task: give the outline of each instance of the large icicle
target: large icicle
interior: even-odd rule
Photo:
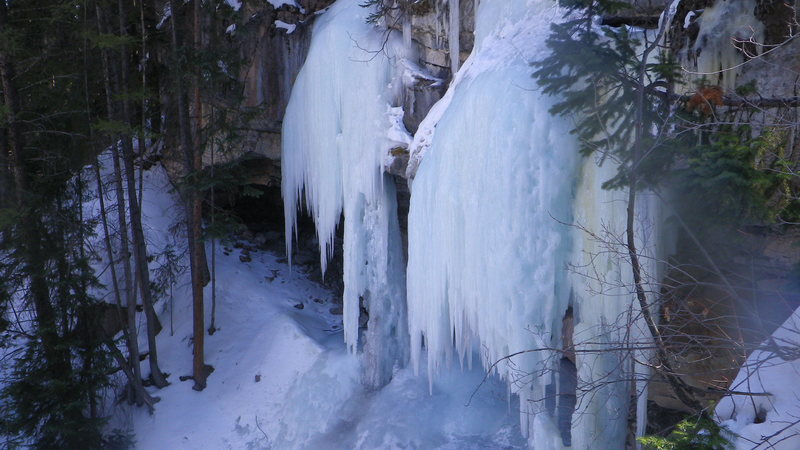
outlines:
[[[536,92],[529,62],[548,49],[543,44],[549,30],[548,24],[559,16],[551,1],[481,2],[476,19],[476,47],[443,101],[448,102],[437,123],[424,125],[426,130],[436,129],[431,139],[414,144],[430,145],[414,179],[409,220],[409,250],[408,289],[412,363],[419,368],[424,339],[430,376],[452,360],[453,339],[460,359],[472,352],[473,339],[478,339],[484,363],[488,365],[513,352],[553,346],[552,336],[559,334],[561,318],[568,304],[564,266],[569,251],[570,229],[557,221],[571,222],[572,189],[577,172],[578,155],[566,121],[553,119],[548,110],[553,103]],[[554,358],[547,352],[531,352],[514,359],[514,366],[502,363],[496,368],[521,398],[523,428],[545,428],[550,431],[537,434],[537,448],[557,448],[558,436],[552,423],[527,407],[528,400],[544,398],[545,382],[529,375],[546,368],[547,361]]]
[[[530,62],[551,50],[545,45],[550,23],[561,17],[551,0],[481,1],[476,18],[476,46],[446,93],[420,127],[411,146],[413,182],[409,223],[408,312],[412,363],[416,369],[426,357],[430,378],[444,365],[479,351],[486,367],[508,355],[533,350],[501,362],[494,368],[520,398],[520,419],[534,449],[561,448],[572,440],[574,448],[617,448],[624,442],[630,394],[632,361],[621,367],[619,354],[604,351],[607,347],[591,337],[603,337],[609,346],[620,342],[628,324],[618,321],[631,306],[629,267],[619,255],[604,254],[592,268],[617,289],[606,286],[602,295],[590,295],[588,289],[598,289],[588,278],[566,270],[567,263],[580,266],[597,247],[583,232],[564,223],[579,223],[599,234],[606,225],[611,233],[624,232],[625,205],[618,193],[602,191],[601,184],[616,170],[612,167],[596,168],[592,160],[580,161],[576,142],[570,134],[571,120],[552,117],[548,111],[554,100],[541,95],[531,77]],[[570,392],[552,399],[569,385],[555,374],[568,364],[554,348],[562,347],[562,328],[570,305],[575,328],[574,340],[579,349],[604,349],[601,355],[576,354],[577,385],[585,388],[595,382],[600,387],[579,401],[576,414],[556,412]]]
[[[573,229],[573,249],[568,261],[571,267],[568,276],[575,319],[574,336],[578,379],[584,389],[591,388],[591,392],[578,402],[572,425],[572,446],[578,449],[598,448],[602,442],[609,448],[621,447],[627,432],[632,380],[636,378],[638,433],[643,434],[646,415],[646,383],[650,370],[634,361],[644,362],[650,360],[649,332],[640,317],[638,306],[632,294],[632,274],[624,245],[627,210],[627,192],[603,190],[602,183],[615,175],[617,168],[610,163],[598,168],[593,157],[583,161],[573,207],[575,224],[580,227]],[[645,283],[653,285],[647,292],[658,292],[656,284],[663,274],[661,254],[669,245],[659,240],[660,204],[652,194],[644,192],[638,195],[636,225],[637,247],[641,255],[642,273]],[[629,352],[624,347],[636,347],[635,343],[640,343],[640,349]]]
[[[370,311],[369,332],[365,364],[365,382],[376,387],[388,382],[395,361],[403,362],[407,350],[405,324],[405,279],[392,180],[382,176],[382,159],[391,144],[386,135],[392,125],[389,119],[390,108],[401,86],[402,69],[397,71],[394,63],[402,53],[402,40],[393,33],[389,35],[365,22],[370,10],[359,6],[359,0],[339,0],[323,15],[317,19],[308,56],[294,86],[284,119],[282,157],[282,191],[284,199],[287,252],[291,256],[292,235],[296,225],[296,210],[302,194],[304,205],[313,216],[319,240],[323,271],[332,252],[335,232],[342,212],[345,218],[344,235],[344,317],[345,341],[353,353],[358,345],[360,303],[362,298]]]

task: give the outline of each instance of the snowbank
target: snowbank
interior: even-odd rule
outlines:
[[[762,347],[766,349],[753,352],[730,387],[734,391],[751,393],[755,395],[735,395],[722,398],[715,411],[718,421],[737,436],[734,442],[737,449],[750,449],[763,442],[764,448],[784,449],[788,450],[800,448],[800,385],[796,382],[800,377],[800,363],[797,352],[800,347],[800,308],[791,315]],[[781,353],[780,349],[787,349],[789,353]]]

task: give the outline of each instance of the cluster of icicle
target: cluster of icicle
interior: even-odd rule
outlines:
[[[453,363],[470,364],[475,353],[482,363],[508,382],[510,391],[520,397],[522,428],[537,449],[561,448],[563,442],[548,397],[556,385],[562,345],[562,321],[569,306],[574,312],[578,387],[595,386],[591,393],[580,400],[571,422],[572,445],[576,448],[619,447],[625,440],[634,364],[609,348],[620,342],[625,334],[640,335],[637,321],[623,322],[631,306],[630,270],[622,258],[573,224],[619,236],[625,229],[624,193],[604,191],[599,186],[614,173],[614,167],[597,168],[592,160],[581,161],[568,119],[553,117],[548,111],[555,100],[542,95],[531,77],[530,62],[551,51],[544,45],[551,24],[562,16],[552,0],[482,0],[477,9],[474,51],[455,75],[446,94],[423,121],[410,146],[413,182],[408,228],[408,265],[404,265],[397,221],[393,182],[383,175],[381,161],[392,142],[387,136],[402,87],[402,58],[409,56],[409,40],[364,23],[366,13],[356,0],[340,0],[315,24],[310,53],[293,89],[283,128],[283,192],[286,210],[287,249],[291,255],[291,234],[296,226],[296,205],[304,205],[316,221],[323,268],[330,256],[339,219],[344,213],[345,339],[352,351],[357,348],[359,304],[366,301],[370,316],[364,351],[373,386],[389,380],[393,363],[409,359],[417,371],[425,360],[431,381],[442,367]],[[640,248],[647,249],[645,227],[640,227]],[[642,203],[643,218],[648,216],[647,204]]]
[[[699,29],[695,42],[689,49],[690,53],[681,55],[682,62],[688,70],[689,76],[684,85],[690,88],[694,87],[692,81],[702,81],[706,84],[721,85],[725,91],[732,91],[736,85],[736,79],[747,59],[763,52],[764,24],[755,17],[756,0],[717,0],[713,5],[701,10],[689,12],[683,27],[689,27],[692,18],[696,17]],[[750,53],[746,58],[745,52]]]
[[[392,125],[392,106],[402,88],[402,73],[396,61],[404,56],[400,36],[382,31],[366,22],[369,10],[360,6],[358,0],[338,1],[317,19],[308,56],[296,80],[284,119],[282,151],[282,190],[285,206],[285,228],[287,232],[287,254],[292,255],[292,233],[296,231],[298,205],[304,206],[313,217],[320,246],[323,274],[333,250],[337,226],[344,213],[344,333],[346,343],[352,352],[357,349],[360,306],[363,300],[370,312],[369,334],[366,338],[369,368],[365,372],[367,385],[379,386],[388,382],[395,361],[405,360],[407,351],[407,332],[405,328],[405,281],[403,256],[396,210],[396,197],[393,181],[382,173],[381,164],[392,143],[386,132]]]

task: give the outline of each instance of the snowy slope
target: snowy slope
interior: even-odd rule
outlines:
[[[454,369],[441,375],[429,395],[427,379],[413,376],[408,369],[396,371],[392,383],[378,392],[368,392],[361,387],[358,357],[347,353],[341,331],[341,316],[331,315],[331,294],[296,269],[291,272],[278,256],[250,250],[251,262],[240,262],[241,250],[229,244],[217,246],[217,333],[206,337],[206,362],[216,367],[204,392],[193,392],[190,382],[180,382],[177,377],[191,374],[191,310],[188,277],[185,273],[174,288],[174,335],[170,335],[168,301],[157,305],[165,328],[158,337],[161,369],[169,373],[171,385],[162,390],[148,389],[161,398],[152,417],[143,409],[120,407],[111,427],[134,429],[138,449],[383,448],[514,448],[524,445],[516,421],[517,406],[509,402],[505,386],[492,380],[483,385],[467,407],[472,392],[481,384],[484,372]],[[174,216],[180,209],[161,167],[145,173],[144,211],[151,254],[158,252],[157,246],[181,241],[169,232]],[[302,311],[294,306],[303,303]]]

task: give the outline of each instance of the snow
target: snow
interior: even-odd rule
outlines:
[[[170,19],[172,14],[171,9],[171,4],[167,2],[164,5],[162,13],[158,23],[157,22],[156,29],[161,30],[169,19]]]
[[[434,386],[433,395],[428,395],[428,384],[405,369],[396,369],[391,383],[379,392],[370,391],[361,384],[361,361],[348,352],[342,341],[341,317],[330,314],[332,295],[296,267],[291,270],[281,257],[253,249],[251,262],[241,263],[238,252],[229,242],[217,246],[217,333],[206,337],[206,362],[215,368],[203,392],[192,391],[192,381],[180,382],[178,376],[191,374],[191,299],[188,273],[183,273],[174,289],[174,334],[170,336],[168,301],[156,305],[165,328],[158,337],[161,368],[169,374],[170,386],[160,390],[149,388],[150,393],[161,398],[152,416],[146,410],[123,405],[117,408],[109,428],[131,428],[135,433],[136,449],[256,449],[277,448],[318,449],[341,448],[439,448],[443,449],[518,448],[524,444],[508,404],[505,386],[492,378],[482,385],[483,371],[448,371]],[[162,167],[146,171],[143,210],[151,253],[158,253],[166,244],[180,245],[184,238],[171,233],[175,212],[182,210]],[[206,288],[206,313],[210,313],[210,290]],[[302,311],[294,306],[303,303]]]
[[[290,24],[279,20],[274,21],[276,28],[286,30],[286,34],[290,34],[294,32],[296,28],[297,24]]]
[[[267,0],[273,7],[273,8],[277,9],[284,5],[293,6],[299,8],[301,7],[297,4],[296,0]]]
[[[409,162],[406,171],[406,177],[411,181],[415,178],[419,165],[430,147],[435,130],[442,116],[446,111],[458,85],[464,73],[469,73],[468,67],[470,66],[472,61],[470,55],[461,70],[454,77],[448,89],[442,98],[435,103],[418,127],[418,128],[409,147]]]
[[[663,11],[659,18],[658,29],[660,30],[662,29],[667,30],[671,28],[672,21],[676,14],[678,8],[682,0],[672,0],[668,7]]]
[[[797,382],[800,372],[800,360],[794,354],[785,359],[768,347],[774,344],[795,351],[800,347],[800,309],[794,312],[772,335],[771,339],[764,343],[764,349],[755,351],[750,355],[731,386],[731,390],[765,395],[735,395],[724,397],[714,411],[718,421],[737,436],[733,441],[737,449],[749,449],[762,442],[766,436],[770,439],[762,444],[765,448],[784,449],[788,450],[800,447],[800,401],[800,387]]]
[[[702,13],[702,10],[692,10],[694,11],[689,11],[686,15],[684,20],[683,27],[684,29],[688,29],[693,22],[693,19],[698,16],[698,12]]]
[[[231,7],[234,11],[239,11],[242,5],[242,2],[238,0],[225,0],[225,3]]]

